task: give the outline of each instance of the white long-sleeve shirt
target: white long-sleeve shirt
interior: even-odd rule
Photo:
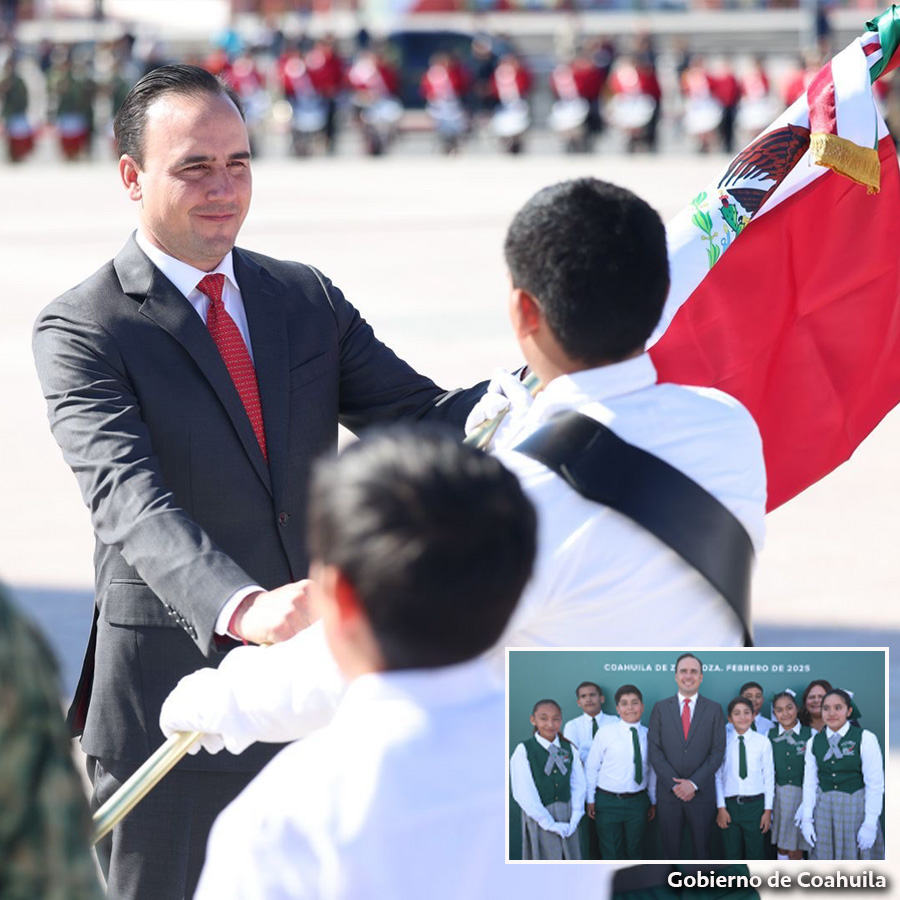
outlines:
[[[505,897],[540,900],[558,889],[604,900],[613,871],[588,866],[542,867],[505,865],[504,845],[506,815],[500,786],[504,748],[504,697],[482,660],[442,669],[364,675],[351,683],[330,726],[282,751],[219,817],[212,830],[196,900],[457,900],[494,900]]]
[[[595,802],[596,789],[619,793],[633,793],[647,789],[651,804],[656,804],[656,793],[657,775],[648,763],[647,750],[647,738],[648,730],[641,722],[633,726],[617,717],[607,728],[598,732],[592,743],[585,768],[585,775],[587,786],[587,802]],[[637,729],[642,761],[642,778],[640,782],[635,781],[634,750],[632,727]]]
[[[871,823],[875,822],[882,812],[885,784],[883,755],[876,736],[868,730],[863,730],[859,749],[865,792],[865,819]],[[818,763],[813,750],[814,737],[807,742],[805,760],[802,807],[804,818],[812,818],[817,798],[818,788]],[[836,733],[827,726],[823,727],[825,735],[828,739],[835,733],[845,737],[851,724],[847,722]]]
[[[555,821],[541,801],[531,770],[524,744],[519,743],[510,760],[510,778],[513,797],[528,817],[533,819],[546,831]],[[584,772],[579,755],[575,752],[572,759],[572,767],[570,775],[571,799],[571,815],[569,824],[574,828],[583,816],[586,790]],[[545,750],[551,744],[539,734],[534,734],[537,741]],[[558,736],[552,743],[559,749],[560,743]]]
[[[742,630],[728,604],[696,570],[644,529],[622,515],[576,494],[560,477],[540,463],[511,449],[561,411],[574,409],[607,425],[622,439],[657,456],[677,468],[722,502],[745,526],[758,552],[764,542],[766,485],[760,436],[753,418],[736,400],[716,390],[655,383],[658,376],[647,354],[620,363],[557,377],[547,385],[518,423],[504,432],[495,455],[518,476],[539,517],[538,555],[534,571],[500,646],[631,646],[680,647],[691,644],[700,633],[708,646],[742,646]]]
[[[595,718],[584,713],[580,716],[566,722],[563,729],[563,736],[574,743],[578,748],[582,764],[585,765],[594,739],[593,722],[596,718],[598,731],[618,721],[618,717],[606,714],[601,711]]]
[[[774,758],[771,741],[759,733],[749,730],[743,735],[746,750],[747,766],[747,777],[742,780],[739,776],[739,735],[733,730],[727,735],[725,756],[716,774],[716,785],[717,805],[720,809],[725,806],[725,798],[735,796],[753,796],[764,793],[764,809],[773,810],[775,783]]]

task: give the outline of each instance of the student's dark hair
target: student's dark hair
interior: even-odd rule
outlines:
[[[853,701],[850,695],[845,690],[837,688],[832,688],[823,698],[823,707],[825,701],[830,696],[839,696],[845,703],[848,710],[848,718],[853,706]]]
[[[515,216],[507,232],[504,251],[513,286],[529,293],[539,304],[553,334],[569,358],[588,366],[620,360],[642,348],[660,319],[670,284],[665,229],[659,216],[650,205],[626,189],[592,178],[582,178],[549,186],[533,196]]]
[[[810,682],[805,689],[802,695],[798,717],[802,724],[809,726],[811,723],[811,717],[807,707],[807,700],[809,693],[813,687],[818,686],[822,687],[827,692],[832,691],[832,685],[828,680],[822,679],[817,679]]]
[[[618,704],[621,698],[630,694],[636,695],[643,704],[643,697],[640,689],[633,685],[629,684],[625,684],[618,688],[615,694],[615,703]]]
[[[243,118],[245,113],[238,93],[228,84],[200,67],[184,64],[159,66],[145,75],[132,87],[115,116],[114,131],[119,155],[129,154],[140,166],[144,164],[145,134],[147,110],[154,101],[166,94],[198,97],[204,95],[229,97]]]
[[[775,694],[772,700],[772,706],[773,712],[776,702],[782,698],[786,698],[791,702],[799,709],[799,705],[796,696],[789,691],[784,690]]]
[[[687,658],[690,658],[696,660],[700,667],[702,673],[703,671],[703,664],[701,660],[695,654],[690,652],[687,652],[682,654],[677,658],[675,668],[677,673],[677,671],[681,661]]]
[[[536,516],[516,477],[491,456],[459,443],[451,433],[432,427],[399,425],[371,432],[336,458],[317,462],[313,474],[309,507],[309,542],[312,558],[337,567],[354,587],[389,669],[442,667],[473,658],[496,644],[531,573],[536,548]]]
[[[759,683],[754,681],[750,681],[742,685],[739,691],[739,694],[743,694],[745,690],[753,688],[757,689],[763,693],[763,688]]]
[[[535,715],[539,707],[543,705],[551,705],[556,707],[561,714],[561,708],[559,703],[552,699],[546,698],[538,701],[534,704],[531,715]]]
[[[750,701],[743,697],[735,697],[728,703],[727,712],[728,716],[730,717],[734,709],[738,705],[746,705],[753,715],[753,707]]]
[[[575,695],[577,700],[580,691],[584,688],[589,687],[593,687],[597,689],[598,692],[601,696],[605,696],[602,687],[598,684],[594,682],[590,681],[584,681],[578,685],[575,690]]]

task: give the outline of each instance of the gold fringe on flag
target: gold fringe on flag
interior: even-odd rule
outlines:
[[[846,139],[830,133],[813,133],[810,137],[810,155],[813,163],[827,167],[859,184],[866,185],[868,194],[878,193],[880,189],[880,161],[877,149],[862,147]]]

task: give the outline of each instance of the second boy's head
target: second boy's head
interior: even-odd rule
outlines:
[[[630,725],[640,723],[643,714],[644,706],[641,692],[635,685],[623,685],[616,691],[615,698],[617,714],[624,722]]]
[[[728,720],[734,727],[736,733],[743,734],[747,732],[751,727],[755,717],[752,702],[743,697],[738,697],[729,702],[728,709]]]
[[[762,708],[764,698],[762,686],[756,682],[747,682],[740,688],[739,695],[751,701],[754,711],[754,715],[758,715]]]
[[[311,488],[309,532],[316,607],[322,617],[329,644],[342,671],[350,678],[364,671],[438,667],[463,662],[481,654],[497,642],[530,575],[535,552],[536,516],[517,479],[492,457],[460,444],[449,435],[426,428],[396,427],[368,437],[348,447],[337,460],[321,461],[315,468]]]
[[[578,705],[586,715],[593,717],[597,716],[601,712],[602,706],[605,701],[602,689],[598,684],[588,681],[584,681],[576,689],[576,697]]]
[[[665,230],[659,215],[644,201],[626,189],[592,178],[581,178],[547,187],[532,197],[516,215],[507,232],[504,249],[511,282],[510,317],[525,359],[545,384],[561,373],[594,367],[623,360],[641,352],[661,316],[669,286],[669,274]]]

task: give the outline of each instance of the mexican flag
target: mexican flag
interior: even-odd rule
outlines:
[[[865,27],[869,30],[824,66],[801,98],[732,160],[718,180],[696,195],[668,227],[672,291],[649,350],[662,381],[716,387],[738,398],[754,416],[761,431],[767,468],[770,511],[790,499],[840,465],[900,400],[900,170],[895,147],[873,98],[872,83],[900,63],[900,8],[893,6]]]

